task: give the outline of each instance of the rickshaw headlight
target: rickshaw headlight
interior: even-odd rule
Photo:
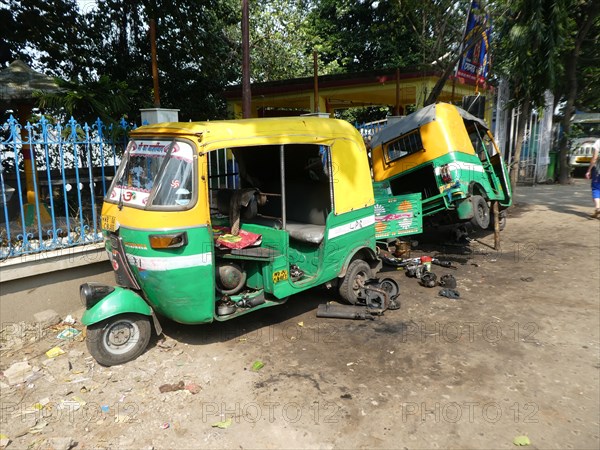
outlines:
[[[149,238],[151,248],[156,249],[178,248],[186,246],[188,243],[187,232],[178,232],[180,233],[162,234],[150,235]]]
[[[85,283],[80,286],[80,298],[83,305],[88,309],[93,306],[109,294],[114,291],[114,287],[105,285],[99,283],[89,282],[90,283]]]

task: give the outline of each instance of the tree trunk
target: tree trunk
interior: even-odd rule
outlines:
[[[568,150],[569,152],[568,140],[571,117],[574,111],[574,106],[578,91],[577,80],[577,67],[581,46],[593,24],[595,19],[600,13],[600,3],[596,0],[592,0],[587,5],[580,17],[584,17],[584,23],[577,23],[579,31],[576,37],[574,48],[567,55],[565,63],[565,74],[567,89],[567,100],[563,117],[562,122],[563,133],[560,142],[559,151],[560,171],[559,181],[561,185],[569,182],[570,169],[568,165]]]
[[[510,179],[513,195],[515,191],[518,178],[519,169],[521,152],[524,139],[524,133],[526,124],[529,119],[531,108],[529,98],[525,98],[521,105],[521,113],[518,120],[516,142],[510,170]]]
[[[564,116],[562,120],[562,133],[559,145],[559,163],[560,167],[559,180],[559,184],[568,184],[570,176],[570,168],[568,164],[569,137],[571,120],[574,109],[574,105],[577,94],[577,76],[576,69],[578,56],[576,51],[572,51],[567,58],[565,74],[567,89],[567,99],[564,111]]]

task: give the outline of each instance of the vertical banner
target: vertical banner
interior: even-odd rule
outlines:
[[[477,43],[462,56],[459,62],[456,74],[457,78],[474,82],[478,85],[484,85],[489,71],[489,44],[491,27],[489,26],[488,17],[482,9],[477,1],[473,1],[468,16],[463,46],[477,38]]]

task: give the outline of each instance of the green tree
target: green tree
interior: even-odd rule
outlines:
[[[251,79],[255,82],[273,81],[312,75],[313,71],[313,61],[311,51],[309,47],[309,32],[306,26],[306,18],[309,12],[310,3],[306,0],[257,0],[250,3],[250,31]],[[241,40],[241,34],[236,27],[235,32],[236,40]]]
[[[566,104],[564,110],[564,116],[562,120],[563,136],[560,143],[560,171],[559,180],[560,184],[566,184],[569,178],[568,155],[568,144],[567,139],[570,133],[571,119],[577,100],[581,99],[579,91],[580,81],[598,81],[599,70],[598,65],[598,40],[600,4],[597,0],[572,0],[568,2],[570,13],[568,33],[566,33],[567,45],[562,57],[562,61],[565,68],[562,87]],[[578,77],[578,68],[581,56],[584,50],[586,56],[590,55],[592,60],[596,62],[595,66],[587,65]],[[584,85],[583,94],[592,93],[598,94],[598,84]],[[595,31],[590,41],[586,41],[591,31]]]
[[[239,26],[241,15],[239,0],[177,0],[175,4],[161,0],[156,2],[155,17],[157,25],[157,47],[160,82],[161,105],[181,109],[180,120],[200,120],[226,117],[226,103],[220,94],[227,85],[239,79],[240,70],[240,41],[231,41],[229,29]],[[147,79],[151,86],[149,50],[146,59]]]
[[[0,7],[0,20],[4,29],[0,58],[0,66],[5,66],[16,59],[20,59],[36,70],[45,70],[46,74],[70,78],[77,77],[86,66],[80,41],[82,24],[78,10],[76,0],[58,0],[54,1],[44,0],[8,0],[6,7]]]
[[[311,47],[317,50],[326,70],[333,72],[357,72],[384,68],[409,67],[419,63],[418,39],[405,17],[404,11],[399,2],[370,0],[361,1],[349,0],[322,0],[317,3],[308,16],[308,25],[311,36]]]
[[[530,116],[531,108],[544,105],[544,91],[549,90],[554,91],[563,69],[561,56],[564,49],[568,15],[567,0],[504,0],[495,4],[499,28],[499,33],[495,40],[497,44],[496,71],[509,80],[512,92],[511,106],[520,108],[520,114],[517,126],[517,136],[510,175],[511,183],[514,189],[517,179],[525,125]]]
[[[0,18],[6,18],[7,38],[1,54],[4,63],[18,57],[32,64],[34,68],[64,79],[81,90],[87,86],[89,92],[94,92],[101,86],[128,86],[124,91],[130,96],[127,111],[130,117],[136,117],[140,107],[150,107],[153,103],[150,51],[148,32],[149,17],[155,18],[157,25],[157,42],[160,84],[161,106],[179,108],[181,120],[225,117],[226,105],[220,94],[225,86],[239,77],[239,42],[230,41],[230,29],[240,25],[239,1],[233,0],[177,0],[169,2],[162,0],[100,0],[91,7],[81,11],[76,0],[10,0],[9,8],[0,9]],[[110,97],[96,96],[95,101],[107,103],[103,110],[112,110]],[[74,91],[71,100],[78,96]],[[53,105],[60,100],[54,97]]]
[[[36,94],[39,106],[44,109],[59,111],[63,110],[69,116],[77,116],[78,121],[92,123],[99,117],[104,123],[116,122],[128,112],[130,98],[134,97],[135,91],[130,90],[126,82],[113,82],[106,76],[101,76],[98,81],[92,81],[84,84],[67,81],[57,78],[58,87],[62,89],[58,92],[48,93],[40,92]]]
[[[597,14],[592,27],[583,41],[579,58],[577,74],[578,76],[578,88],[577,99],[575,103],[576,108],[586,111],[600,111],[600,16]]]
[[[346,72],[398,67],[409,68],[420,71],[438,71],[444,74],[441,81],[428,96],[427,102],[432,103],[436,101],[446,80],[457,62],[460,51],[466,16],[471,0],[432,0],[428,2],[417,0],[399,0],[391,2],[376,1],[320,0],[309,16],[309,23],[314,47],[318,49],[326,67],[332,68],[331,72],[340,71]]]

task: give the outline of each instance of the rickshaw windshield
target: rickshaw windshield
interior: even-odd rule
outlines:
[[[188,142],[169,140],[131,140],[128,146],[116,178],[111,187],[109,201],[130,206],[152,209],[154,207],[163,208],[185,209],[192,206],[194,185],[193,180],[193,148]]]

